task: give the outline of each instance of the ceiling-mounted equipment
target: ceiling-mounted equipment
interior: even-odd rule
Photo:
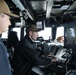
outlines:
[[[33,20],[34,20],[30,13],[29,12],[23,5],[20,1],[21,0],[12,0],[12,1],[21,11],[25,10],[32,21]]]

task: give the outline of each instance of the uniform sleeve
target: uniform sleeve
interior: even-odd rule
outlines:
[[[23,51],[20,51],[24,54],[25,58],[27,58],[29,62],[30,62],[36,65],[47,65],[51,64],[51,59],[42,57],[38,52],[34,50],[29,46],[25,46],[21,45],[21,50]]]

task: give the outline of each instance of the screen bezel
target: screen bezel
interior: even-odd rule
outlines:
[[[70,50],[70,48],[74,50],[75,52],[76,50],[76,44],[67,44],[66,41],[66,32],[67,28],[72,28],[76,27],[76,21],[72,21],[74,22],[71,22],[67,24],[65,24],[64,29],[64,46],[65,48],[69,48]]]

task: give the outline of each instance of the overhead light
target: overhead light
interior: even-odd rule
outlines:
[[[26,9],[24,7],[22,4],[19,0],[12,0],[12,1],[21,11]]]
[[[35,20],[33,18],[28,11],[27,9],[26,11],[31,20]]]
[[[53,4],[53,0],[47,0],[47,5],[45,6],[47,6],[46,10],[47,8],[46,13],[46,18],[49,18],[50,16],[50,15],[52,8]]]
[[[63,5],[60,9],[60,10],[64,10],[68,9],[69,5]]]
[[[49,18],[50,16],[51,11],[52,7],[52,6],[48,7],[47,6],[46,18]]]
[[[69,8],[68,10],[73,10],[76,6],[76,0]]]

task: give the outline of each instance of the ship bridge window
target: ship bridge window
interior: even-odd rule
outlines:
[[[44,40],[48,40],[50,36],[50,40],[52,36],[51,35],[51,28],[47,27],[45,29],[39,32],[38,31],[39,37],[42,36]]]
[[[12,29],[14,30],[12,31],[16,31],[17,33],[18,38],[20,41],[20,38],[21,28],[16,27]]]
[[[56,33],[56,39],[61,36],[64,36],[64,27],[62,26],[63,27],[58,27]]]

